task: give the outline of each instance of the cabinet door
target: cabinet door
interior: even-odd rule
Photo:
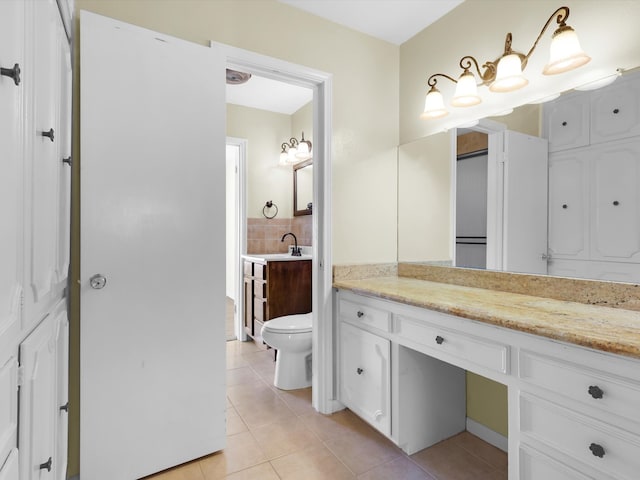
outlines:
[[[609,87],[593,92],[591,96],[591,144],[634,136],[640,134],[640,77],[636,76],[620,79],[614,84]]]
[[[549,163],[549,193],[548,214],[549,236],[548,244],[551,257],[578,259],[589,258],[589,244],[588,240],[589,230],[588,179],[589,171],[585,151],[578,152],[564,152],[550,156]]]
[[[17,444],[18,405],[17,404],[18,393],[17,380],[17,372],[18,364],[15,357],[11,357],[2,365],[0,365],[0,465],[1,467]]]
[[[592,205],[592,259],[631,262],[640,262],[640,189],[640,140],[635,140],[619,142],[615,145],[604,145],[593,148],[591,201]]]
[[[55,0],[44,0],[27,4],[33,10],[28,16],[33,22],[32,49],[29,62],[25,71],[25,86],[29,85],[33,94],[32,102],[29,108],[32,120],[26,128],[26,143],[31,146],[31,152],[27,156],[26,169],[26,217],[25,221],[26,249],[25,309],[23,328],[27,329],[41,319],[54,304],[60,294],[57,259],[59,211],[58,188],[61,163],[59,153],[60,137],[58,107],[60,99],[60,62],[59,47],[61,23]],[[43,136],[45,132],[52,137]]]
[[[14,448],[9,455],[7,459],[4,464],[0,466],[0,480],[19,480],[19,459],[18,450]]]
[[[55,460],[56,394],[56,358],[55,317],[49,314],[42,322],[27,338],[20,346],[20,362],[23,375],[20,390],[19,420],[20,424],[19,448],[21,452],[21,469],[23,473],[23,480],[54,480]]]
[[[591,478],[577,472],[566,465],[558,461],[531,449],[521,447],[519,456],[520,480],[540,480],[544,479],[563,480],[588,480]]]
[[[18,86],[9,76],[0,76],[0,144],[2,151],[0,155],[0,163],[2,170],[0,177],[0,237],[0,315],[0,352],[8,352],[16,345],[19,336],[21,296],[23,292],[22,273],[23,188],[22,171],[24,152],[23,145],[24,93],[25,83],[22,78]],[[2,23],[0,30],[0,67],[11,69],[18,64],[24,78],[24,4],[22,0],[0,0],[0,16]],[[7,359],[0,354],[0,365]]]
[[[55,318],[56,328],[56,402],[54,405],[55,413],[57,417],[56,426],[56,454],[54,462],[56,480],[65,480],[67,475],[68,437],[68,372],[69,364],[68,360],[69,354],[69,325],[66,304],[67,303],[63,300],[57,309]]]
[[[589,145],[589,99],[588,95],[581,95],[567,95],[556,101],[545,105],[544,110],[545,119],[544,126],[545,136],[549,142],[549,152],[564,150]]]
[[[391,434],[390,395],[390,341],[342,322],[340,329],[340,400],[357,414],[387,436]]]

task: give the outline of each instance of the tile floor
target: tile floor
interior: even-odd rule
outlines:
[[[146,480],[215,480],[219,479],[248,480],[258,479],[263,480],[337,480],[341,479],[392,480],[507,480],[507,454],[465,432],[410,456],[405,455],[401,450],[350,411],[344,410],[331,415],[318,414],[311,406],[311,389],[281,391],[272,386],[274,369],[273,352],[251,342],[228,341],[227,346],[227,447],[222,451],[146,478]]]

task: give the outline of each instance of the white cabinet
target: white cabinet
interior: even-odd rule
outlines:
[[[545,105],[544,112],[544,136],[549,140],[549,152],[554,152],[568,149],[581,147],[589,144],[589,117],[590,109],[588,97],[578,94],[569,94],[552,103]]]
[[[60,402],[67,399],[68,323],[64,293],[69,262],[70,167],[61,160],[71,155],[71,67],[70,48],[55,0],[1,0],[0,5],[0,106],[0,137],[2,173],[0,177],[0,301],[0,480],[63,479],[66,475],[66,413],[59,414]],[[50,458],[51,470],[38,468]]]
[[[340,397],[341,401],[370,424],[387,436],[391,434],[391,423],[390,362],[390,341],[346,323],[340,325]]]
[[[610,141],[640,135],[640,83],[635,76],[629,76],[618,79],[612,86],[592,92],[590,96],[591,108],[590,121],[591,142],[592,144]]]
[[[551,156],[549,162],[549,180],[548,227],[549,233],[548,248],[552,258],[561,258],[584,259],[589,258],[589,237],[588,233],[590,212],[589,203],[589,164],[581,150],[557,153]]]
[[[598,260],[633,262],[640,262],[640,192],[638,188],[640,184],[640,136],[632,139],[609,144],[600,145],[591,149],[592,165],[591,197],[592,207],[591,258]]]

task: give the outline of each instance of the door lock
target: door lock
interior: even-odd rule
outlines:
[[[95,274],[89,280],[91,288],[96,289],[100,289],[104,288],[107,282],[107,278],[100,274]]]

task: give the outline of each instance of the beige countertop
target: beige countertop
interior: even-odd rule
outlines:
[[[353,279],[334,279],[334,287],[445,313],[503,327],[612,353],[640,359],[640,312],[506,292],[502,291],[440,283],[412,278],[393,276]]]

